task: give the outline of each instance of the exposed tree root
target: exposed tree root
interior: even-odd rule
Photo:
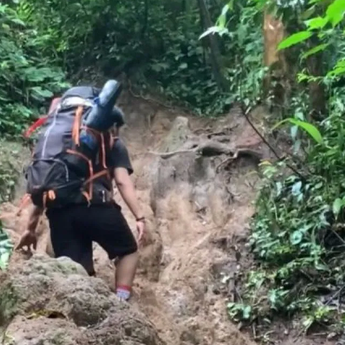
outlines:
[[[220,167],[242,156],[251,156],[258,164],[262,158],[262,154],[254,150],[246,148],[237,148],[230,145],[225,144],[210,140],[198,145],[192,149],[180,150],[169,152],[164,153],[156,152],[149,151],[150,154],[156,155],[164,159],[168,159],[176,155],[190,153],[195,153],[198,155],[205,157],[210,157],[222,155],[231,155],[227,158],[217,166],[216,171],[219,171]]]
[[[163,159],[168,159],[176,155],[188,153],[196,152],[196,149],[191,149],[187,150],[181,150],[163,153],[150,151],[147,153],[158,156]]]
[[[231,157],[229,157],[220,163],[216,168],[216,172],[219,172],[220,168],[225,165],[226,165],[231,162],[242,156],[251,156],[258,164],[262,158],[262,155],[258,152],[250,149],[246,149],[242,148],[243,149],[237,149],[233,156]]]

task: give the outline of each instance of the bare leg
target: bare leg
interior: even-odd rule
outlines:
[[[137,252],[127,255],[119,259],[118,263],[116,265],[116,273],[115,277],[116,283],[116,288],[131,288],[133,283],[139,258],[139,255],[138,250]]]

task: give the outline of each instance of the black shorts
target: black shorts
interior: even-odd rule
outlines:
[[[51,241],[56,257],[66,256],[82,265],[90,275],[94,275],[93,259],[92,250],[93,252],[92,241],[97,242],[107,253],[111,260],[136,252],[138,248],[136,241],[129,227],[127,222],[121,212],[120,206],[115,204],[110,204],[94,205],[89,207],[86,205],[74,205],[61,209],[53,209],[47,211],[47,216],[49,220],[51,235]]]

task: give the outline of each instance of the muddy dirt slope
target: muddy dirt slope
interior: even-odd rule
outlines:
[[[109,344],[228,345],[246,345],[254,344],[227,319],[225,298],[233,299],[235,275],[241,272],[240,252],[237,245],[246,241],[249,219],[253,212],[252,204],[258,179],[256,169],[260,158],[268,157],[269,153],[236,107],[231,113],[219,120],[209,120],[191,117],[176,110],[166,108],[125,94],[120,103],[127,116],[127,126],[123,129],[122,138],[128,146],[135,172],[134,178],[140,200],[148,220],[148,239],[141,251],[141,260],[135,284],[135,295],[129,306],[120,304],[110,292],[113,287],[113,267],[100,247],[95,246],[95,260],[98,278],[88,278],[80,267],[69,260],[54,260],[48,257],[52,255],[46,221],[40,225],[39,254],[28,260],[23,253],[14,253],[9,273],[1,277],[0,325],[7,328],[4,344],[36,345],[41,344]],[[21,217],[8,220],[5,225],[14,240],[18,239],[25,226],[27,211]],[[133,217],[117,195],[118,200],[130,224],[134,225]],[[15,203],[1,206],[4,211],[16,212]],[[21,195],[23,183],[18,183],[17,197]]]

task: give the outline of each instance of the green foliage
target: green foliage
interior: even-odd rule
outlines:
[[[3,231],[2,226],[0,223],[0,270],[4,270],[7,268],[10,257],[13,249],[13,245],[6,232]]]
[[[298,77],[301,82],[318,82],[326,85],[328,93],[327,102],[328,116],[316,125],[305,120],[306,108],[304,98],[300,98],[298,102],[293,103],[295,117],[286,119],[278,123],[275,128],[285,123],[292,123],[291,136],[296,143],[298,128],[302,129],[312,140],[298,138],[300,149],[296,150],[298,154],[275,164],[267,162],[262,163],[263,180],[256,202],[256,212],[252,220],[252,230],[249,245],[256,260],[256,267],[245,276],[241,293],[242,303],[232,303],[228,305],[229,314],[234,320],[248,322],[256,320],[267,325],[277,316],[298,317],[301,321],[300,325],[306,331],[316,325],[328,327],[339,333],[343,332],[345,311],[343,303],[345,280],[345,274],[343,268],[345,261],[345,190],[344,175],[345,129],[344,125],[345,97],[342,89],[336,88],[334,82],[344,73],[343,64],[345,53],[342,49],[336,55],[336,60],[324,62],[331,71],[322,76],[315,77],[302,72]],[[343,40],[343,17],[345,10],[344,1],[330,1],[323,14],[318,9],[317,16],[309,18],[306,24],[307,30],[293,33],[280,44],[280,49],[286,49],[300,44],[303,49],[301,53],[303,59],[323,51],[327,57],[336,43]],[[302,43],[316,35],[322,42],[311,49]],[[295,172],[291,174],[289,167],[295,166]]]
[[[253,231],[250,240],[253,252],[260,265],[257,271],[248,275],[244,295],[246,300],[250,301],[249,305],[255,305],[251,317],[273,317],[277,312],[292,316],[296,311],[304,316],[303,326],[307,329],[315,323],[325,324],[337,328],[341,318],[343,311],[336,306],[338,293],[345,281],[345,277],[342,267],[345,261],[344,248],[345,230],[343,226],[345,213],[341,212],[343,204],[339,197],[345,193],[343,178],[345,172],[343,164],[339,164],[343,159],[344,141],[343,122],[340,114],[335,113],[322,124],[324,143],[315,145],[308,155],[306,163],[310,172],[305,180],[301,180],[300,176],[282,174],[285,163],[280,163],[276,166],[267,164],[263,170],[264,180],[256,204],[256,213],[252,223]],[[264,308],[267,302],[270,308]]]
[[[283,120],[277,124],[272,128],[272,130],[278,127],[287,122],[294,125],[295,126],[301,128],[313,138],[317,143],[321,143],[322,141],[322,136],[317,128],[313,125],[307,122],[299,120],[292,118],[288,118]]]
[[[107,76],[124,72],[135,71],[135,78],[142,88],[152,87],[153,83],[156,90],[163,92],[169,97],[182,101],[196,108],[203,109],[207,103],[209,91],[214,95],[212,77],[209,64],[205,62],[205,53],[197,39],[200,26],[198,8],[182,3],[176,3],[135,0],[129,4],[125,1],[112,2],[108,0],[92,1],[22,0],[19,13],[37,27],[41,38],[42,49],[53,59],[64,66],[72,77],[79,74],[92,73],[90,66],[94,66]]]
[[[230,90],[222,90],[216,80],[211,51],[208,39],[200,41],[199,37],[205,24],[197,1],[166,1],[134,0],[129,4],[123,0],[114,2],[107,0],[93,1],[21,0],[18,11],[21,19],[26,21],[35,27],[37,34],[35,42],[44,56],[50,57],[50,61],[55,62],[63,66],[76,81],[81,77],[89,79],[86,75],[99,72],[108,76],[115,76],[124,71],[142,89],[160,93],[169,98],[184,104],[201,114],[214,115],[224,112],[232,103],[245,95],[248,101],[252,98],[260,97],[263,72],[261,60],[262,50],[260,24],[261,17],[249,0],[235,6],[229,6],[230,18],[226,20],[226,12],[217,23],[221,26],[225,20],[229,27],[229,41],[219,44],[221,69],[220,74],[225,77],[231,86]],[[207,11],[211,18],[220,11],[217,4],[207,2]]]
[[[21,142],[11,142],[7,140],[0,139],[0,203],[12,201],[15,196],[15,187],[20,176],[21,176],[23,169],[23,165],[29,161],[30,155],[30,151],[22,146]]]
[[[285,49],[290,47],[294,45],[302,42],[306,40],[312,36],[312,32],[308,31],[301,31],[290,36],[280,43],[278,47],[280,49]]]
[[[306,59],[306,58],[324,51],[328,48],[330,52],[335,53],[335,57],[338,61],[327,74],[327,78],[322,77],[318,80],[325,83],[329,78],[338,77],[345,73],[345,69],[342,68],[344,50],[338,48],[344,48],[342,42],[344,38],[343,26],[341,22],[345,14],[345,2],[341,0],[332,0],[329,4],[324,13],[313,17],[309,17],[305,22],[305,30],[294,33],[288,37],[279,44],[278,49],[283,50],[299,44],[311,38],[316,38],[319,44],[302,53],[302,59]],[[308,12],[315,13],[320,5],[321,1],[310,0],[309,3],[310,7]],[[334,56],[330,61],[330,66],[334,60]],[[308,78],[304,78],[305,81]],[[313,78],[309,78],[311,81]]]
[[[0,44],[0,82],[2,86],[0,93],[0,111],[1,115],[0,124],[0,132],[4,135],[10,135],[17,134],[21,131],[28,121],[39,114],[46,99],[51,97],[54,92],[60,91],[61,87],[66,86],[63,82],[63,74],[58,68],[50,68],[45,60],[42,59],[36,45],[37,33],[22,21],[15,10],[7,5],[0,3],[0,35],[1,39]]]
[[[223,37],[226,48],[230,53],[226,66],[226,76],[229,81],[230,89],[230,93],[227,100],[228,104],[232,104],[235,101],[239,101],[248,106],[255,104],[262,99],[262,85],[263,79],[267,70],[263,65],[263,39],[261,25],[263,16],[257,9],[253,0],[244,1],[240,4],[231,2],[224,6],[221,14],[218,18],[216,25],[206,30],[200,37],[204,37],[208,35],[217,34]]]
[[[182,102],[193,109],[200,114],[206,114],[221,113],[226,102],[227,95],[221,95],[213,77],[210,63],[205,61],[206,56],[202,44],[198,41],[200,20],[198,11],[194,10],[190,13],[182,13],[177,19],[175,30],[170,30],[168,22],[165,27],[160,24],[155,28],[165,39],[168,43],[165,48],[164,54],[160,56],[152,58],[149,64],[143,69],[141,81],[143,85],[147,85],[154,88],[163,94],[176,101]],[[198,26],[190,28],[187,22],[195,22]],[[166,13],[166,22],[173,14]]]

